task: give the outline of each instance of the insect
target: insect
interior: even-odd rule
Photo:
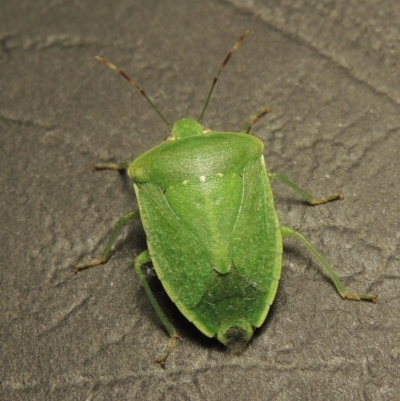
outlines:
[[[183,315],[208,337],[215,337],[235,353],[240,353],[252,337],[255,329],[262,325],[275,298],[281,273],[283,237],[295,237],[301,241],[322,265],[342,298],[377,302],[377,295],[348,292],[330,265],[304,236],[292,228],[279,224],[269,180],[276,179],[287,185],[302,196],[309,204],[316,205],[343,198],[340,192],[321,198],[315,198],[280,173],[266,171],[261,140],[249,134],[252,125],[271,109],[263,107],[246,121],[241,132],[237,133],[213,131],[202,126],[202,121],[217,80],[234,52],[248,35],[247,30],[236,42],[227,55],[214,78],[199,119],[181,118],[172,127],[140,86],[124,72],[107,60],[97,56],[98,60],[117,72],[141,93],[169,128],[171,133],[164,142],[141,155],[131,162],[94,164],[94,170],[125,170],[133,183],[139,207],[124,215],[118,222],[101,256],[97,259],[75,265],[76,271],[106,263],[109,258],[112,246],[123,225],[130,220],[141,218],[146,235],[148,248],[134,259],[134,268],[149,299],[170,337],[170,341],[156,360],[163,364],[179,336],[157,301],[146,280],[141,266],[151,261],[158,277],[168,295]]]

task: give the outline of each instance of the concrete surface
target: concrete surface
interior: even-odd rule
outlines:
[[[397,0],[345,1],[155,1],[2,1],[0,17],[0,59],[1,313],[0,399],[10,400],[398,400],[400,392],[399,214],[400,164],[400,30],[400,4]],[[155,279],[151,280],[161,302],[182,336],[163,370],[153,361],[168,339],[133,271],[131,261],[147,245],[140,222],[127,225],[118,241],[108,265],[73,275],[73,264],[98,255],[118,218],[137,204],[127,177],[111,172],[91,173],[92,162],[129,160],[164,140],[169,131],[140,95],[93,58],[98,54],[109,58],[138,80],[170,121],[199,114],[215,72],[232,44],[245,29],[252,31],[221,76],[203,123],[214,129],[238,131],[243,121],[262,105],[268,104],[274,111],[256,124],[253,132],[266,143],[265,154],[269,169],[283,173],[318,196],[343,189],[345,200],[318,207],[307,206],[297,195],[278,182],[273,183],[276,205],[282,223],[300,230],[329,260],[350,290],[379,293],[378,304],[342,301],[323,272],[303,246],[294,240],[285,241],[283,275],[276,301],[266,322],[241,356],[229,355],[216,341],[203,338],[165,298]]]

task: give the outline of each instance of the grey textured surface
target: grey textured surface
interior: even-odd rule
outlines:
[[[163,1],[2,1],[0,17],[0,59],[1,311],[0,399],[9,400],[397,400],[400,392],[399,234],[400,120],[400,4],[397,0],[349,1]],[[125,228],[108,265],[73,275],[73,264],[98,255],[117,219],[136,205],[132,187],[124,177],[112,172],[91,173],[92,162],[131,159],[158,143],[169,133],[145,101],[121,79],[94,60],[96,53],[112,59],[140,82],[170,120],[199,114],[213,75],[232,43],[247,28],[252,31],[220,78],[204,122],[213,129],[238,130],[245,118],[265,103],[274,111],[255,125],[254,133],[266,143],[265,155],[269,169],[283,173],[318,195],[342,189],[346,200],[313,208],[277,182],[273,184],[277,209],[282,222],[300,230],[320,249],[351,290],[378,292],[380,299],[376,305],[341,300],[315,261],[299,243],[287,240],[282,280],[272,312],[241,357],[229,355],[215,341],[202,338],[165,299],[159,287],[155,287],[167,311],[183,337],[162,370],[153,360],[168,338],[131,269],[131,261],[145,246],[145,238],[139,222]]]

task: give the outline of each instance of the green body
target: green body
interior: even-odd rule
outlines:
[[[155,270],[167,293],[182,313],[206,335],[212,337],[216,336],[224,344],[232,343],[246,343],[251,338],[254,329],[263,323],[276,294],[281,271],[282,239],[263,157],[263,143],[255,137],[244,133],[225,133],[205,131],[195,120],[184,119],[177,122],[169,139],[158,146],[144,153],[129,165],[128,174],[133,181],[138,201],[141,219],[146,233],[148,248]]]
[[[322,198],[316,198],[279,173],[266,171],[263,155],[263,142],[248,133],[252,126],[260,117],[270,111],[268,107],[263,107],[245,122],[241,133],[215,132],[203,129],[201,122],[219,75],[236,49],[247,35],[247,30],[237,41],[221,65],[215,77],[198,122],[192,119],[181,119],[172,127],[142,89],[127,74],[101,56],[96,58],[118,73],[140,92],[171,130],[171,135],[160,145],[146,152],[131,163],[100,163],[94,165],[94,169],[128,170],[128,175],[132,179],[140,210],[133,210],[120,218],[99,258],[75,266],[76,271],[106,263],[110,256],[111,249],[123,225],[130,220],[141,218],[147,237],[148,248],[135,257],[134,269],[150,301],[171,339],[157,360],[162,365],[175,344],[178,334],[159,305],[141,269],[143,264],[152,261],[157,275],[169,296],[185,317],[207,336],[214,337],[235,351],[240,352],[253,335],[254,330],[263,323],[276,294],[281,273],[282,257],[282,237],[294,237],[300,240],[322,265],[342,298],[376,302],[376,294],[354,293],[347,291],[331,266],[304,236],[290,227],[280,226],[274,206],[269,179],[278,179],[301,195],[312,206],[343,198],[341,191]]]

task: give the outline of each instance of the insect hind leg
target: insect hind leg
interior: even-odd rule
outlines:
[[[150,262],[151,258],[148,250],[145,250],[136,257],[134,261],[134,269],[139,278],[140,283],[143,287],[154,309],[165,328],[170,336],[170,340],[166,346],[155,361],[161,365],[164,365],[166,359],[174,347],[175,343],[179,336],[176,330],[172,325],[160,306],[155,297],[141,268],[143,264]]]

